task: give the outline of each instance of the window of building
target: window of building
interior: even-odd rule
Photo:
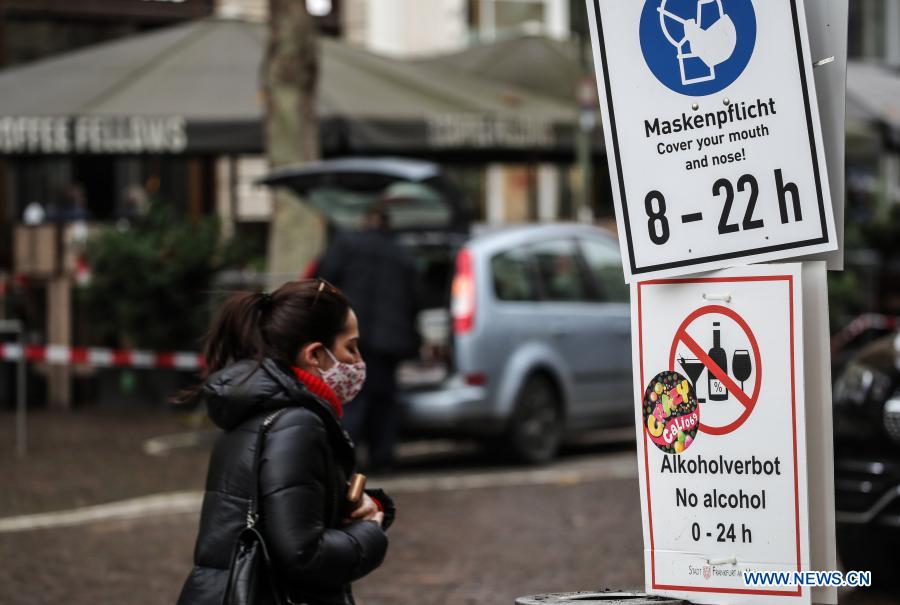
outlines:
[[[533,2],[496,0],[492,3],[494,10],[494,22],[497,30],[503,32],[521,29],[529,33],[542,33],[545,25],[545,7],[543,2]]]
[[[491,40],[523,34],[540,34],[558,38],[568,37],[570,21],[570,0],[469,0],[469,23],[473,37],[477,40]]]
[[[15,220],[20,220],[27,204],[36,202],[46,210],[48,220],[70,220],[84,218],[101,221],[130,218],[143,212],[149,199],[157,199],[173,205],[178,213],[196,218],[214,211],[215,188],[212,159],[189,157],[79,155],[70,157],[22,157],[7,162],[8,195],[13,202]]]
[[[0,4],[0,27],[3,31],[0,41],[0,65],[16,65],[183,21],[212,15],[215,0],[96,0],[77,2],[54,0],[3,0]]]
[[[886,57],[886,17],[886,0],[855,0],[849,6],[848,56],[852,59],[872,58],[878,59]],[[894,28],[900,27],[900,24],[893,24]]]

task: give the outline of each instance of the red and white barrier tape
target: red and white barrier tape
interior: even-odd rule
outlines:
[[[16,362],[24,359],[29,362],[44,362],[55,365],[84,365],[94,367],[126,367],[144,369],[160,368],[182,370],[199,370],[205,365],[201,354],[193,352],[157,352],[137,350],[121,350],[100,348],[73,347],[58,345],[29,345],[24,347],[14,343],[0,343],[0,361]]]

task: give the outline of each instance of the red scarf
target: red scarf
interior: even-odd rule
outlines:
[[[311,393],[328,402],[339,418],[343,416],[342,404],[333,391],[322,378],[297,367],[292,367],[293,371],[300,382],[304,384]]]

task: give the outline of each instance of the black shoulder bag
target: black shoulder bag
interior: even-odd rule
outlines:
[[[267,547],[263,535],[257,527],[259,521],[258,502],[261,497],[259,482],[260,457],[266,433],[275,421],[285,410],[281,409],[271,414],[264,419],[258,433],[253,468],[254,492],[250,499],[245,526],[241,531],[234,546],[229,570],[229,576],[222,605],[254,605],[259,602],[258,594],[264,583],[268,588],[274,604],[281,605],[285,603],[275,579]]]

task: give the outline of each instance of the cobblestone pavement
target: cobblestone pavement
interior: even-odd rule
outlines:
[[[419,494],[397,497],[401,515],[391,534],[390,554],[383,568],[356,586],[360,604],[435,603],[512,603],[517,595],[612,586],[638,586],[642,578],[639,525],[621,522],[634,514],[627,510],[637,496],[636,487],[624,480],[608,484],[527,487],[474,490],[465,493]],[[173,604],[189,566],[196,527],[195,515],[179,515],[131,521],[106,522],[71,528],[0,535],[0,556],[5,562],[0,571],[0,602],[26,605],[64,602],[71,605],[112,603]],[[599,504],[605,512],[590,519],[583,512]]]
[[[8,412],[0,414],[0,486],[0,517],[57,510],[102,503],[156,493],[189,489],[202,489],[208,460],[208,449],[199,447],[174,450],[168,455],[159,457],[145,454],[143,448],[144,441],[159,435],[185,433],[193,428],[190,417],[184,414],[145,411],[115,412],[108,410],[79,410],[71,413],[36,412],[28,415],[28,452],[24,460],[15,458],[15,416]]]
[[[409,490],[395,495],[400,510],[396,526],[390,530],[391,546],[387,561],[376,573],[356,585],[359,605],[419,605],[512,604],[516,596],[548,592],[641,587],[643,576],[637,482],[630,479],[596,477],[581,481],[562,471],[558,481],[485,487],[484,482],[473,482],[471,488],[454,490]],[[58,604],[77,605],[113,604],[168,605],[174,603],[190,564],[197,523],[197,513],[156,515],[132,520],[110,520],[71,527],[0,534],[0,605]],[[80,412],[66,416],[38,415],[33,420],[33,450],[29,460],[0,468],[2,516],[59,509],[166,491],[201,489],[208,449],[201,447],[177,450],[164,457],[149,457],[141,451],[143,441],[162,432],[185,431],[184,421],[171,415],[115,415]],[[445,456],[432,464],[422,455],[405,474],[465,475],[473,465],[480,474],[489,463],[470,453],[456,458]],[[599,447],[594,451],[581,451],[560,465],[562,469],[631,455],[620,448]],[[853,605],[888,605],[893,597],[862,591],[844,595],[841,602]],[[3,444],[2,461],[12,461],[10,443]],[[0,430],[9,431],[11,419],[0,416]]]

